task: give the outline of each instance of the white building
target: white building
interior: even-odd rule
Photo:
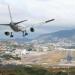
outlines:
[[[28,53],[30,53],[25,49],[17,49],[11,54],[15,56],[16,54],[16,56],[20,56],[20,57],[27,54]]]

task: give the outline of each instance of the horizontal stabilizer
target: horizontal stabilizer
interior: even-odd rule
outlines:
[[[0,24],[1,25],[11,25],[9,24]]]

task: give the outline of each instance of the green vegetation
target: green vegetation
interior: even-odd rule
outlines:
[[[68,75],[69,72],[69,74],[70,75],[75,75],[75,68],[68,69],[70,70],[68,71],[66,68],[64,72],[62,71],[58,71],[52,70],[54,71],[49,71],[49,70],[42,67],[30,67],[19,65],[21,66],[15,66],[14,69],[10,68],[11,69],[6,69],[2,71],[2,75]],[[1,70],[2,70],[1,68],[0,72],[1,74]],[[3,73],[3,71],[4,71],[4,72]]]
[[[10,58],[17,60],[21,60],[21,58],[19,57],[15,57],[11,55],[4,55],[0,57],[7,59],[6,60],[12,59]]]
[[[16,68],[16,71],[17,75],[51,75],[51,73],[44,69],[38,68],[36,68],[32,67],[34,68],[30,67],[24,67],[20,68]]]
[[[71,71],[67,71],[67,69],[65,69],[66,71],[65,72],[61,71],[55,71],[57,72],[54,71],[52,72],[47,69],[46,69],[42,67],[18,67],[14,70],[16,71],[16,75],[68,75],[68,73],[71,75],[75,75],[75,69],[70,70],[72,69],[69,70]]]

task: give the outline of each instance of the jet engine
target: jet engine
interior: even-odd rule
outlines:
[[[8,36],[10,35],[10,32],[5,32],[5,35]]]
[[[35,31],[33,27],[31,27],[30,30],[32,32],[34,32]]]

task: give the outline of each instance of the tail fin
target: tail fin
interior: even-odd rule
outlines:
[[[10,6],[8,4],[8,9],[11,22],[13,22],[12,18],[11,9],[10,11]]]

